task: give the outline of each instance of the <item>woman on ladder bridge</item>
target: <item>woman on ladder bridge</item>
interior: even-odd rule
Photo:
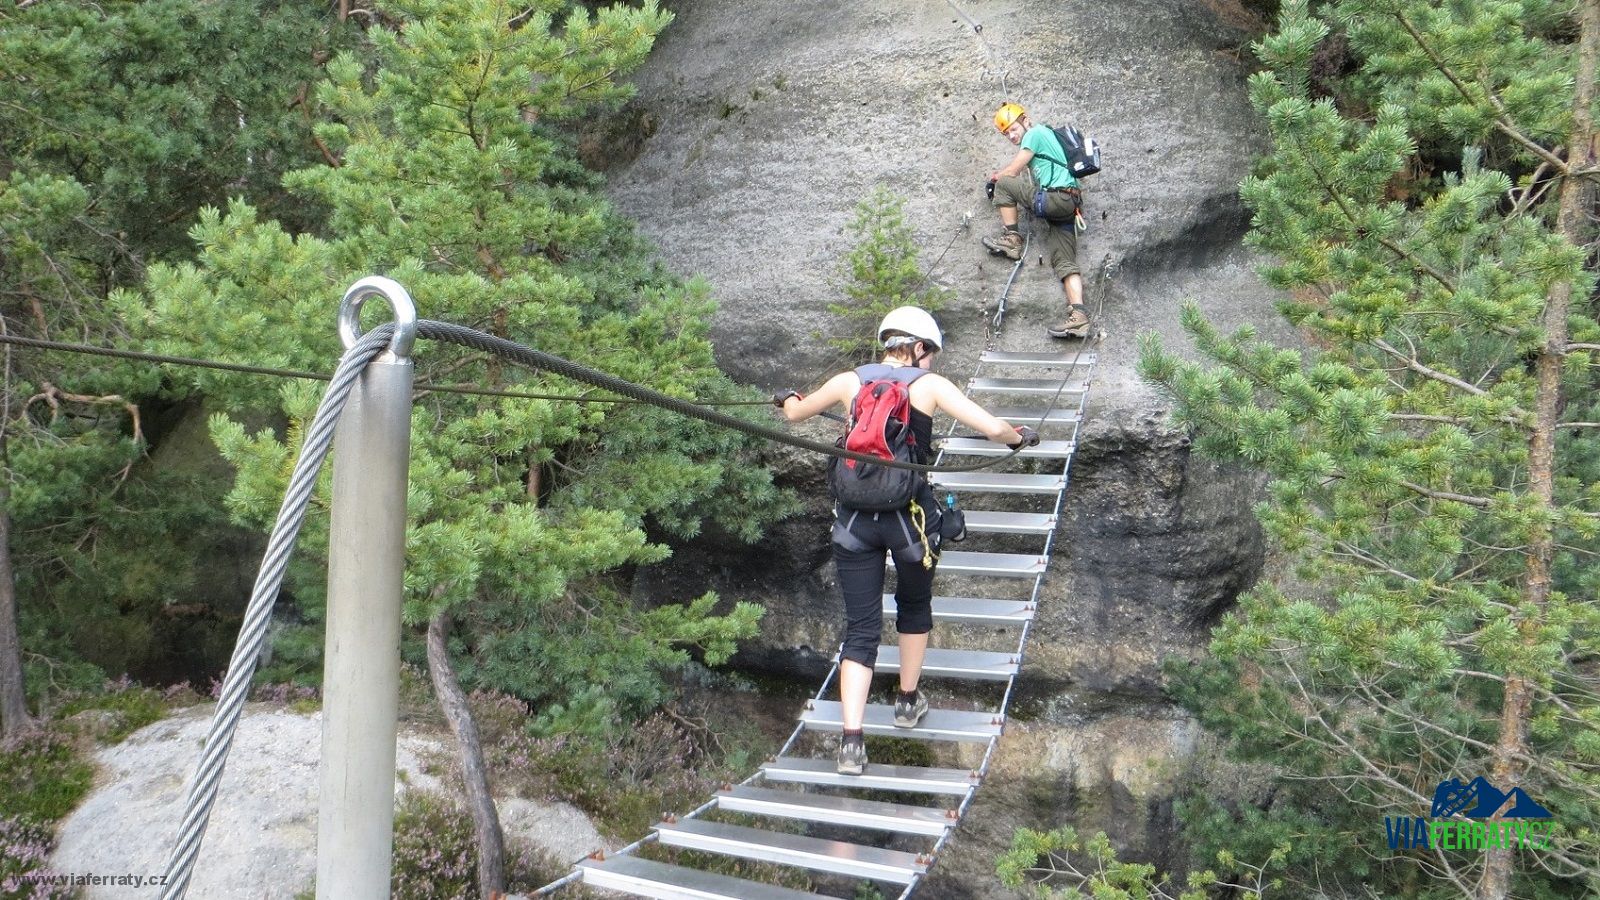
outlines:
[[[923,473],[833,458],[828,481],[836,503],[831,545],[845,608],[845,633],[840,665],[840,699],[844,727],[836,767],[841,774],[861,775],[867,763],[863,724],[883,623],[883,588],[886,575],[885,552],[892,558],[897,574],[895,600],[900,659],[899,694],[893,710],[896,728],[916,728],[929,706],[917,687],[933,621],[931,603],[943,514]],[[904,306],[885,315],[876,335],[885,352],[881,362],[836,374],[809,397],[794,391],[781,391],[772,400],[790,422],[800,422],[843,404],[850,410],[850,429],[845,448],[921,464],[932,462],[933,415],[942,412],[994,441],[1013,446],[1039,443],[1033,428],[1014,426],[984,410],[945,377],[931,373],[932,361],[943,345],[942,333],[932,316],[921,308]]]

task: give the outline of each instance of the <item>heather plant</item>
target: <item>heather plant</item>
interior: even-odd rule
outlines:
[[[67,719],[79,713],[91,710],[103,711],[110,714],[107,725],[94,735],[97,739],[110,744],[118,743],[137,730],[162,718],[168,709],[168,704],[163,692],[136,685],[124,676],[120,680],[106,682],[102,690],[91,694],[67,698],[55,716],[59,719]]]
[[[78,894],[69,886],[49,884],[44,881],[58,874],[49,869],[47,863],[54,846],[54,840],[48,827],[17,818],[0,816],[0,900],[69,900]]]
[[[413,789],[406,792],[398,802],[395,815],[392,872],[392,896],[398,900],[474,900],[478,895],[476,888],[476,865],[472,824],[469,814],[445,796]]]
[[[0,817],[15,817],[42,824],[54,823],[71,811],[88,791],[92,783],[93,769],[75,737],[58,730],[35,729],[0,742]]]

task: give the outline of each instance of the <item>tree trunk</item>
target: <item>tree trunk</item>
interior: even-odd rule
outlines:
[[[1585,246],[1590,197],[1589,178],[1572,174],[1593,166],[1595,127],[1590,111],[1595,98],[1597,66],[1600,61],[1600,0],[1582,0],[1578,8],[1580,39],[1572,127],[1566,160],[1569,171],[1561,184],[1556,230],[1575,246]],[[1535,424],[1529,439],[1529,492],[1546,510],[1554,505],[1555,437],[1562,404],[1561,382],[1568,338],[1567,319],[1572,306],[1574,284],[1569,281],[1552,286],[1544,312],[1545,341],[1536,362]],[[1526,767],[1522,760],[1530,754],[1527,738],[1533,711],[1533,684],[1525,674],[1510,672],[1506,681],[1497,740],[1491,755],[1491,782],[1503,791],[1521,783]],[[1535,641],[1550,594],[1554,535],[1546,528],[1528,545],[1522,589],[1524,612],[1518,626],[1526,643]],[[1514,852],[1506,847],[1488,850],[1477,892],[1478,900],[1505,900],[1510,892]]]
[[[18,622],[16,589],[9,544],[11,521],[9,509],[9,487],[4,471],[0,469],[0,735],[7,737],[17,734],[30,724],[26,706],[26,697],[21,660],[21,651]],[[4,459],[4,436],[0,433],[0,459]]]
[[[427,655],[431,680],[442,709],[458,742],[467,797],[478,848],[478,886],[480,895],[486,898],[506,891],[503,835],[491,791],[479,734],[457,675],[449,659],[446,642],[450,626],[449,613],[441,612],[430,621],[427,636]]]

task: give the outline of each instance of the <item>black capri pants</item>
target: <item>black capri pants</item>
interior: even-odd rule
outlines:
[[[871,668],[875,665],[883,624],[882,596],[886,575],[885,552],[891,554],[897,573],[896,604],[896,631],[901,634],[928,634],[932,629],[931,599],[935,569],[923,565],[924,554],[938,549],[940,513],[930,494],[923,508],[929,517],[925,523],[926,544],[907,511],[877,513],[838,509],[832,531],[832,549],[845,609],[845,629],[842,657]]]

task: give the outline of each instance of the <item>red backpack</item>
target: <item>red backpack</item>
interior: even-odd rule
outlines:
[[[844,449],[895,461],[912,462],[919,460],[918,446],[910,423],[909,385],[927,372],[914,366],[892,367],[885,363],[859,367],[855,372],[863,384],[852,402],[848,433],[837,442]],[[829,462],[829,492],[841,506],[849,509],[878,512],[905,509],[925,482],[924,475],[915,471],[832,457]]]

